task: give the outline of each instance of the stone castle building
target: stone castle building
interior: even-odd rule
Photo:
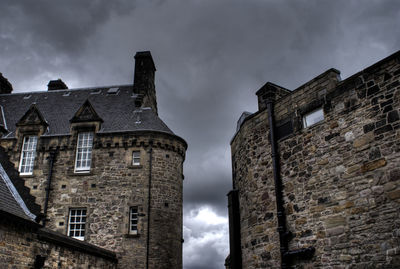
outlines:
[[[158,116],[154,77],[156,69],[150,52],[138,52],[135,56],[134,84],[92,88],[70,89],[60,80],[49,81],[48,91],[13,93],[11,84],[1,76],[0,83],[0,131],[2,135],[0,143],[17,169],[39,205],[43,216],[41,224],[49,229],[115,252],[118,257],[118,268],[182,268],[182,197],[183,165],[187,143],[170,130]]]
[[[257,91],[258,111],[254,113],[244,113],[238,122],[237,130],[231,142],[233,181],[233,190],[228,194],[230,230],[230,255],[227,261],[227,268],[400,268],[400,51],[342,81],[339,70],[331,69],[292,91],[269,82]]]

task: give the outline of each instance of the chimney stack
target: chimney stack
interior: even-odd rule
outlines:
[[[1,72],[0,75],[0,94],[8,94],[12,92],[13,88],[12,89],[12,85],[8,80],[8,79],[3,76]]]
[[[48,91],[57,90],[68,89],[67,85],[60,79],[56,80],[50,80],[47,86],[48,86]]]
[[[151,107],[157,115],[157,106],[155,86],[155,73],[156,69],[150,51],[144,51],[142,52],[137,52],[135,56],[134,86],[133,90],[135,94],[143,96],[143,102],[140,102],[143,107]]]

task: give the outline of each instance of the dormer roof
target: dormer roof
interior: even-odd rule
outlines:
[[[91,104],[88,99],[83,103],[83,104],[78,110],[70,121],[71,123],[82,122],[91,122],[95,121],[99,122],[103,122],[103,121],[96,112]]]
[[[37,107],[35,103],[31,105],[24,115],[20,118],[16,124],[16,126],[36,125],[42,125],[47,126],[48,124],[42,114]]]

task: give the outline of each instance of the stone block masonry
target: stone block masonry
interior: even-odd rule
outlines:
[[[99,269],[117,269],[117,260],[115,254],[109,251],[104,250],[89,244],[78,241],[65,236],[60,235],[45,229],[39,228],[39,225],[30,222],[25,220],[17,219],[13,216],[8,215],[6,216],[2,214],[0,221],[0,268],[20,269],[31,268],[58,268],[62,269],[73,268],[79,268],[84,269],[88,268]]]
[[[279,137],[278,145],[287,227],[294,235],[288,247],[292,250],[313,246],[317,250],[310,260],[294,260],[293,268],[400,268],[400,81],[400,51],[341,82],[338,70],[331,69],[293,91],[285,93],[282,87],[274,89],[274,83],[262,88],[257,94],[261,98],[277,92],[274,108],[277,133],[285,126],[289,131]],[[275,193],[269,136],[268,116],[263,101],[259,99],[259,111],[247,117],[231,142],[234,189],[239,190],[242,268],[280,268],[281,264],[275,200]],[[319,108],[323,108],[324,120],[306,128],[302,125],[304,117]]]

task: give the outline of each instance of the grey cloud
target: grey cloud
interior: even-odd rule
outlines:
[[[213,210],[203,206],[196,209],[190,210],[188,216],[185,216],[184,220],[185,224],[184,229],[184,236],[185,240],[184,247],[184,268],[190,269],[201,268],[214,269],[223,267],[224,262],[224,258],[226,254],[226,249],[228,249],[228,228],[225,223],[221,224],[221,221],[227,221],[220,217],[215,218]]]
[[[200,176],[193,174],[193,172],[188,173],[191,177],[188,176],[184,183],[184,207],[186,211],[192,210],[205,205],[212,207],[219,216],[227,216],[227,194],[231,188],[231,180],[230,173],[226,173],[216,172],[211,169],[209,170],[211,171],[203,173]],[[201,169],[192,169],[196,172]]]
[[[198,253],[195,253],[198,255],[193,255],[188,259],[184,263],[184,268],[189,269],[212,269],[223,268],[224,263],[224,259],[221,259],[221,257],[220,253],[216,252],[215,249],[215,242],[209,242],[205,244],[204,244],[198,249]]]
[[[125,15],[133,9],[135,1],[102,1],[98,0],[85,2],[77,0],[69,1],[54,1],[44,0],[32,1],[26,0],[24,1],[5,1],[2,6],[4,16],[2,16],[2,25],[6,25],[8,32],[16,36],[21,35],[25,36],[24,41],[30,41],[32,45],[45,43],[59,52],[64,52],[68,53],[81,51],[95,31],[103,24],[107,21],[112,14]]]

